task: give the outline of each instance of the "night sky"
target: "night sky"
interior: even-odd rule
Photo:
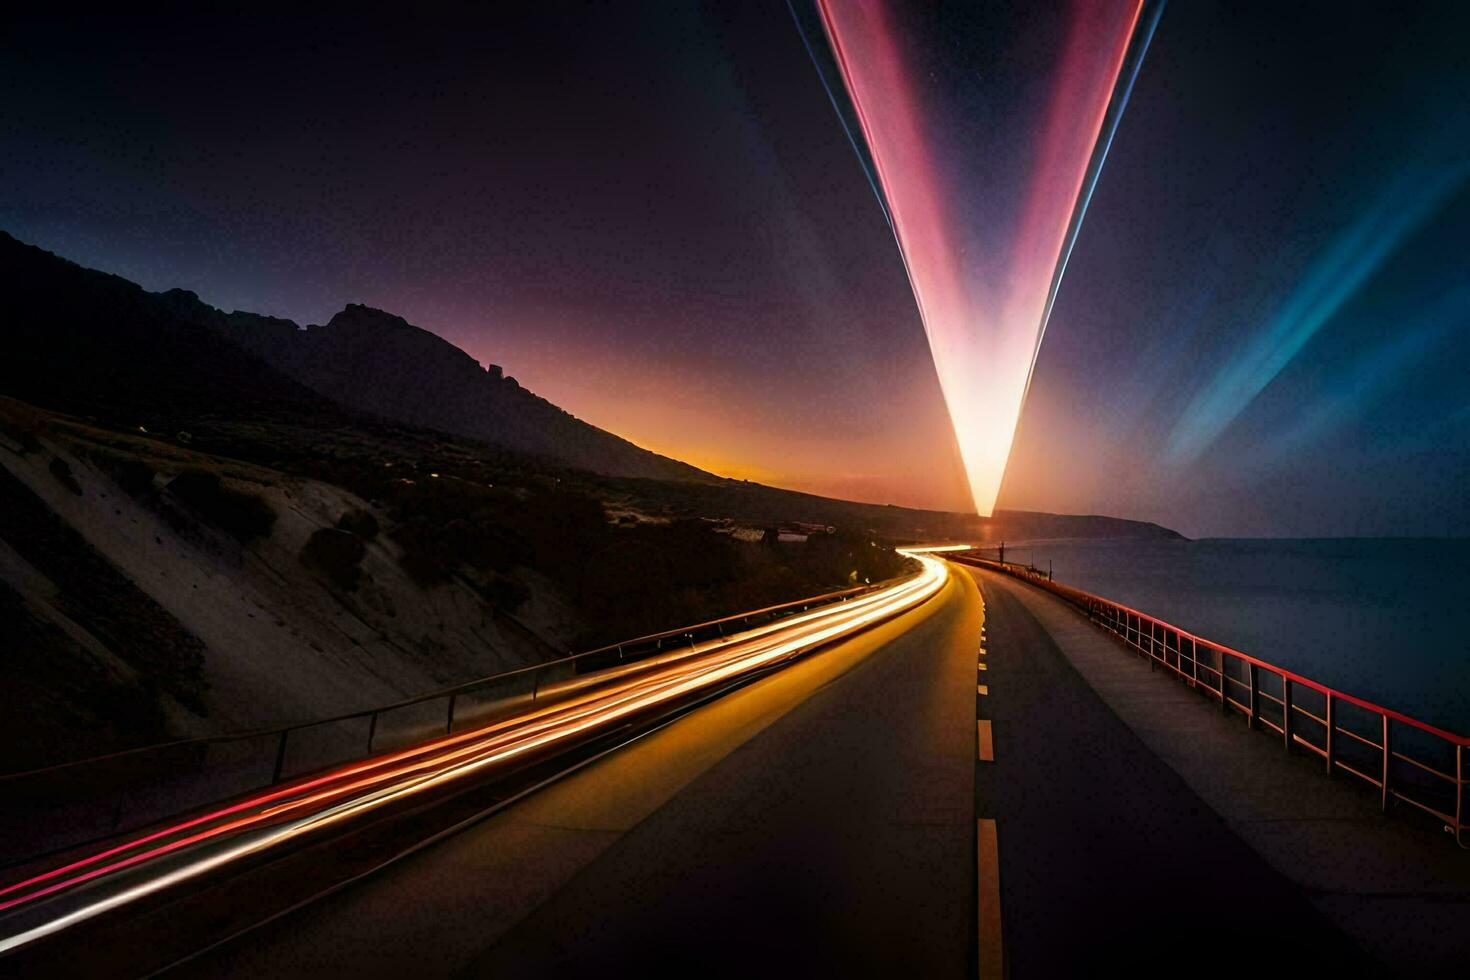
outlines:
[[[213,304],[321,323],[349,301],[383,307],[437,332],[576,414],[649,447],[725,474],[858,499],[960,509],[972,500],[925,331],[895,238],[784,3],[513,10],[466,19],[203,15],[7,21],[0,30],[0,228],[72,259],[160,289],[182,285]],[[1464,534],[1470,527],[1470,284],[1464,242],[1470,223],[1470,16],[1449,4],[1386,15],[1380,5],[1175,3],[1163,12],[1056,296],[998,504],[1158,520],[1192,535]],[[1016,4],[899,18],[928,155],[945,174],[944,200],[975,282],[1008,283],[1026,209],[995,204],[1039,186],[1050,110],[1073,11]],[[1040,213],[1067,212],[1043,194]]]

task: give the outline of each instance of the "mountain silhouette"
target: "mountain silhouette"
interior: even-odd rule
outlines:
[[[571,466],[612,476],[720,483],[717,476],[647,450],[577,418],[519,385],[494,365],[488,370],[459,348],[391,313],[351,303],[324,325],[301,326],[289,320],[238,311],[226,314],[181,288],[153,294],[121,277],[87,269],[0,232],[0,307],[7,355],[0,366],[0,382],[8,393],[67,411],[144,419],[152,408],[214,413],[365,413],[395,422],[473,438],[514,451],[548,457]]]

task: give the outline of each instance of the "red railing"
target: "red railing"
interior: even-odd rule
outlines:
[[[1242,713],[1250,729],[1263,728],[1278,733],[1287,752],[1297,745],[1322,758],[1327,775],[1343,771],[1377,789],[1384,812],[1397,799],[1438,819],[1463,849],[1466,845],[1466,784],[1470,782],[1470,740],[1207,639],[1122,604],[1052,581],[1048,575],[1028,566],[1001,562],[971,553],[948,554],[951,560],[1004,573],[1059,596],[1149,660],[1152,668],[1163,667],[1204,696],[1219,702],[1222,711]]]

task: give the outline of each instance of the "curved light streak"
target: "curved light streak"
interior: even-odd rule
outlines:
[[[660,661],[629,676],[625,668],[606,672],[604,682],[592,690],[572,686],[564,698],[472,731],[437,738],[405,750],[384,754],[267,791],[151,832],[0,888],[0,910],[39,919],[0,937],[0,953],[10,951],[147,896],[208,873],[240,859],[324,829],[402,799],[462,779],[536,751],[573,744],[600,730],[609,730],[640,713],[780,663],[917,606],[935,595],[948,581],[948,566],[930,553],[968,547],[956,546],[901,549],[921,565],[918,574],[878,592],[781,620],[697,647],[672,662]]]

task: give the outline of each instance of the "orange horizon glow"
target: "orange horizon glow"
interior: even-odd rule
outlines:
[[[608,350],[594,340],[566,340],[560,323],[586,319],[575,313],[549,320],[545,336],[559,336],[554,351],[504,338],[491,353],[468,331],[445,330],[446,336],[481,361],[500,363],[526,387],[579,418],[640,447],[726,478],[835,499],[947,512],[963,512],[969,507],[964,472],[930,359],[920,346],[905,364],[880,366],[894,373],[895,400],[884,414],[855,427],[847,419],[792,417],[787,404],[765,399],[749,389],[748,378],[715,376],[677,353],[626,346]]]

